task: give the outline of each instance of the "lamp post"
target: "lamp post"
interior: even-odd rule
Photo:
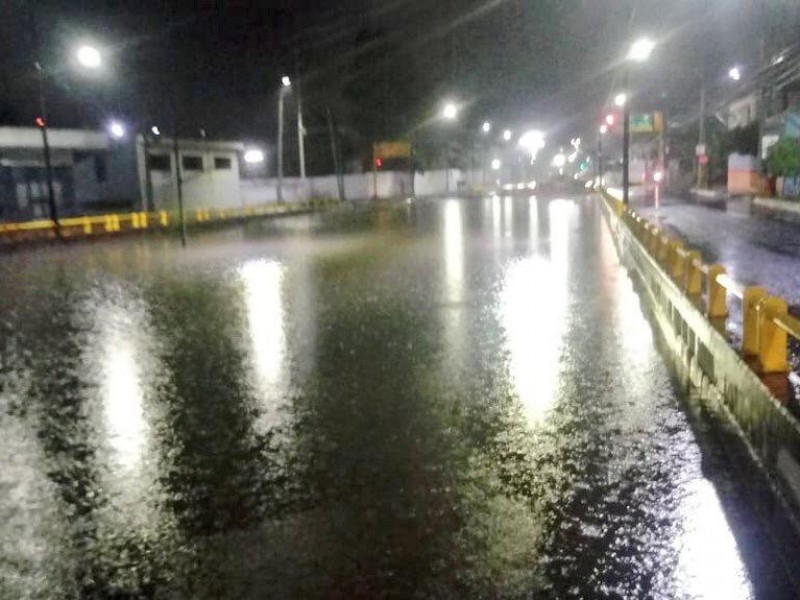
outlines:
[[[442,116],[445,121],[452,122],[457,119],[459,110],[457,105],[452,102],[447,102],[444,106],[442,112]],[[450,149],[449,138],[448,138],[445,145],[445,193],[449,194],[450,190],[449,189],[450,176],[449,172],[450,162]]]
[[[278,106],[278,129],[277,152],[277,168],[278,174],[277,197],[277,203],[283,203],[283,152],[284,108],[284,101],[285,95],[291,86],[291,80],[289,76],[283,76],[281,80],[281,87],[279,91]]]
[[[631,46],[628,54],[623,76],[623,81],[624,93],[618,95],[615,99],[615,104],[618,100],[622,105],[623,111],[623,163],[622,167],[623,203],[629,205],[629,166],[630,144],[630,103],[627,96],[628,92],[630,71],[629,62],[645,62],[650,56],[655,46],[654,42],[647,38],[639,38]]]
[[[40,61],[36,61],[34,65],[37,73],[38,87],[38,97],[39,115],[36,120],[36,125],[41,129],[48,200],[49,215],[54,224],[56,232],[60,238],[60,226],[54,188],[52,161],[48,132],[48,121],[46,91],[46,82],[47,74]],[[99,50],[93,46],[85,45],[78,48],[75,54],[78,64],[84,68],[91,70],[97,70],[102,64],[102,56]]]

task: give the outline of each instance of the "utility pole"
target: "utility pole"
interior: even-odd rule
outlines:
[[[328,106],[327,111],[328,123],[330,135],[332,156],[335,174],[336,174],[339,197],[340,203],[345,201],[344,185],[341,164],[341,157],[339,156],[335,125],[331,108]]]
[[[698,146],[703,148],[703,154],[706,158],[702,160],[707,160],[706,141],[706,130],[705,126],[706,104],[705,81],[704,78],[701,82],[700,101],[699,132]],[[696,156],[697,166],[697,187],[702,188],[707,187],[707,164],[701,163],[701,155]]]
[[[626,63],[624,74],[623,87],[624,93],[628,96],[623,104],[623,155],[622,176],[623,198],[623,204],[627,206],[629,203],[629,168],[630,146],[630,94],[628,90],[629,84],[629,68]]]
[[[184,248],[186,247],[186,231],[182,187],[181,167],[179,157],[178,126],[175,127],[173,142],[173,151],[175,166],[177,189],[177,195],[179,214],[179,224],[181,240],[181,243]]]
[[[602,131],[598,131],[597,149],[596,170],[597,174],[598,184],[602,187],[603,173],[603,146],[602,139],[603,135]]]
[[[299,77],[296,88],[297,116],[298,144],[300,175],[302,181],[305,182],[306,178],[305,149],[304,144],[305,130],[303,120],[302,104]]]
[[[54,191],[51,155],[47,129],[48,119],[46,102],[45,81],[46,75],[40,61],[35,61],[35,68],[37,72],[39,109],[40,114],[36,124],[41,128],[48,195],[48,203],[50,218],[54,224],[56,235],[61,238],[60,225]],[[31,10],[30,17],[34,46],[37,57],[41,52],[37,23],[34,13]]]
[[[282,204],[283,200],[282,190],[283,186],[283,154],[284,122],[284,105],[285,87],[282,87],[279,92],[278,109],[278,132],[277,155],[278,184],[277,187],[277,202]]]

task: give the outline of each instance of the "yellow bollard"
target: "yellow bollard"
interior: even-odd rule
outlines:
[[[149,227],[148,226],[148,214],[145,212],[140,212],[139,215],[139,219],[140,227],[145,228]]]
[[[169,216],[167,212],[163,210],[159,212],[159,221],[162,227],[167,227],[169,223]]]
[[[131,224],[133,229],[139,229],[139,214],[137,213],[131,213]]]
[[[683,243],[677,239],[669,242],[668,254],[669,260],[669,272],[675,282],[680,283],[683,281],[685,263],[679,251],[683,249]]]
[[[660,235],[658,239],[657,259],[660,264],[666,268],[668,266],[669,244],[669,239],[664,235]]]
[[[85,217],[83,220],[83,230],[84,234],[89,235],[91,235],[92,231],[92,225],[90,219]]]
[[[788,304],[782,299],[777,297],[765,296],[759,304],[758,333],[759,365],[761,372],[765,374],[776,373],[785,373],[789,371],[789,367],[787,359],[787,332],[774,323],[773,318],[788,315]]]
[[[107,232],[112,232],[113,230],[113,223],[111,215],[106,215],[105,218],[105,222],[104,224],[106,233]]]
[[[742,301],[743,327],[742,352],[744,356],[759,356],[759,351],[758,322],[759,322],[759,305],[761,301],[767,294],[763,288],[756,286],[751,286],[744,289]]]
[[[686,271],[685,290],[690,297],[696,297],[702,295],[702,282],[701,255],[699,251],[693,250],[687,252],[686,259]]]
[[[708,266],[707,283],[708,318],[722,318],[727,317],[728,313],[727,306],[727,290],[715,280],[717,276],[726,273],[725,267],[717,264]]]

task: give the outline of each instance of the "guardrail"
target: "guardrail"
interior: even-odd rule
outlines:
[[[0,242],[17,242],[38,239],[53,239],[59,236],[66,238],[80,238],[149,230],[162,230],[179,226],[179,217],[177,211],[140,212],[119,213],[61,218],[58,228],[52,220],[40,220],[17,222],[0,223]],[[338,199],[315,199],[307,202],[269,204],[236,208],[201,208],[186,210],[184,218],[187,226],[200,225],[306,211],[338,204]]]
[[[759,374],[788,373],[790,369],[788,358],[788,337],[800,340],[800,320],[789,314],[787,302],[758,286],[743,286],[732,279],[721,264],[704,264],[700,251],[686,248],[680,240],[670,239],[658,226],[639,215],[605,190],[601,190],[606,200],[651,255],[670,276],[674,282],[705,314],[708,319],[723,328],[728,315],[728,301],[731,296],[742,302],[742,330],[741,353]]]

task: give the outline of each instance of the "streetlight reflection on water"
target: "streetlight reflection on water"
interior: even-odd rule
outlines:
[[[238,273],[244,286],[244,299],[247,316],[247,323],[252,351],[253,364],[261,397],[266,405],[259,407],[268,412],[275,408],[276,400],[281,393],[284,380],[284,372],[286,348],[285,320],[282,287],[285,268],[275,260],[254,260],[244,264],[239,268]]]

